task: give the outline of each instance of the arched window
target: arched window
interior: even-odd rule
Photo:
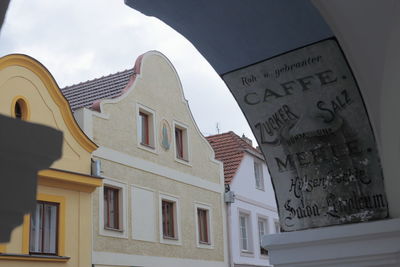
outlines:
[[[27,120],[28,118],[28,106],[26,101],[22,98],[18,98],[14,101],[13,102],[14,104],[12,108],[12,114],[16,119]]]

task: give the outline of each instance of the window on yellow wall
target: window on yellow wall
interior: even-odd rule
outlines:
[[[15,116],[18,119],[22,119],[22,109],[21,104],[17,101],[14,108]]]
[[[36,209],[34,214],[32,214],[30,222],[29,250],[29,254],[42,254],[57,255],[58,225],[59,204],[50,202],[38,201],[36,205]]]
[[[24,217],[23,230],[22,253],[25,254],[38,255],[63,256],[65,247],[65,198],[62,196],[50,195],[39,193],[37,196],[37,202],[35,211],[31,215],[27,215]]]
[[[22,120],[28,120],[29,111],[27,102],[22,97],[18,97],[14,99],[13,104],[11,108],[11,113],[14,118]]]

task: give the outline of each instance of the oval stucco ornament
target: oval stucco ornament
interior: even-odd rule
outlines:
[[[161,121],[160,133],[161,141],[160,143],[162,148],[167,151],[170,149],[171,139],[171,129],[168,122],[165,119]]]

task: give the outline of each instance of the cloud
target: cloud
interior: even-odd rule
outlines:
[[[254,139],[241,111],[226,86],[209,64],[200,54],[193,45],[182,36],[167,25],[155,18],[146,16],[124,5],[123,1],[95,0],[76,1],[64,0],[38,0],[32,1],[12,0],[0,38],[1,45],[0,50],[1,55],[12,53],[25,53],[37,59],[49,69],[61,87],[84,81],[133,67],[135,61],[138,56],[150,50],[158,50],[169,58],[177,70],[184,88],[185,96],[188,100],[195,119],[200,129],[205,135],[217,133],[216,124],[219,123],[220,130],[224,132],[232,130],[239,134],[244,133]]]

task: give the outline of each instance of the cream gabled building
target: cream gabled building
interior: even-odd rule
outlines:
[[[69,101],[76,117],[83,130],[99,147],[93,154],[97,173],[104,178],[104,187],[96,192],[93,203],[94,210],[93,249],[92,257],[94,266],[161,266],[166,267],[187,266],[226,266],[225,215],[223,198],[224,186],[222,164],[215,160],[213,149],[197,128],[184,95],[178,75],[169,60],[159,52],[151,51],[137,58],[134,69],[125,71],[61,89]]]

